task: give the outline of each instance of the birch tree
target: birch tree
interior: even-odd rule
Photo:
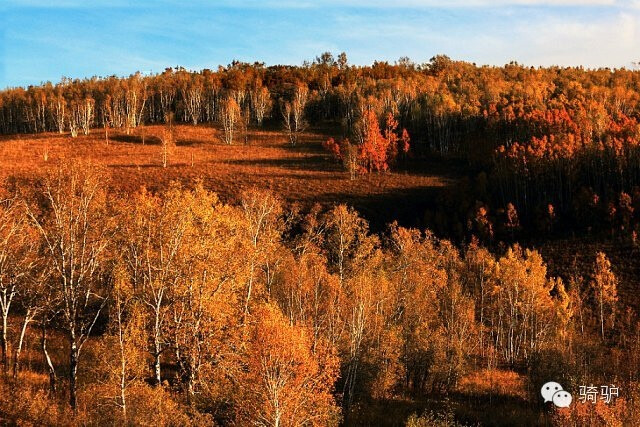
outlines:
[[[60,303],[59,312],[69,348],[69,402],[72,409],[77,410],[77,371],[82,351],[108,299],[108,292],[103,271],[111,224],[108,216],[105,193],[103,188],[104,176],[91,166],[67,163],[60,165],[46,175],[36,195],[43,205],[43,210],[34,200],[30,203],[28,212],[33,224],[39,231],[44,242],[44,257],[51,270],[51,286]]]
[[[184,267],[185,236],[189,227],[189,212],[182,203],[180,188],[174,187],[162,197],[151,194],[145,190],[136,194],[129,200],[123,200],[119,221],[120,227],[118,240],[126,268],[136,294],[144,309],[146,330],[148,335],[148,351],[153,359],[153,380],[158,385],[162,382],[161,367],[162,355],[169,349],[168,322],[170,314],[170,304],[175,295],[175,289],[180,279],[180,272]]]
[[[281,112],[283,117],[284,123],[291,145],[296,145],[298,142],[300,134],[306,129],[307,124],[305,120],[305,109],[307,104],[309,91],[308,88],[305,84],[297,84],[294,89],[291,101],[284,102],[281,106]]]
[[[118,264],[114,268],[114,284],[110,306],[110,320],[106,335],[99,344],[98,363],[93,372],[100,378],[104,378],[101,393],[105,395],[107,402],[120,410],[122,422],[128,423],[130,389],[142,385],[147,363],[145,350],[144,317],[140,302],[136,297],[133,287],[133,283],[127,275],[125,268]]]
[[[188,403],[194,404],[196,393],[202,384],[203,371],[211,374],[233,349],[240,309],[240,290],[244,280],[242,266],[243,262],[236,254],[246,252],[246,243],[243,239],[238,220],[241,218],[237,209],[222,205],[215,196],[198,185],[195,191],[184,191],[185,207],[191,214],[190,223],[185,236],[185,261],[174,291],[171,328],[172,346],[185,387]]]
[[[67,115],[67,102],[64,96],[62,83],[57,85],[55,91],[55,96],[51,98],[50,103],[51,103],[50,110],[51,110],[58,133],[61,134],[64,132]]]
[[[200,76],[196,74],[192,76],[187,76],[187,80],[181,90],[182,97],[185,103],[185,107],[194,126],[197,125],[201,115],[203,99],[203,94],[204,88]]]
[[[241,110],[238,104],[232,96],[227,96],[222,102],[220,109],[220,116],[224,132],[224,142],[228,145],[232,145],[238,121],[241,119]]]
[[[271,99],[269,89],[261,85],[256,87],[251,91],[250,96],[251,103],[256,122],[260,127],[271,105]]]
[[[9,369],[8,322],[12,306],[17,295],[26,294],[31,283],[31,278],[36,260],[38,237],[33,231],[28,222],[21,204],[15,196],[0,200],[0,310],[2,318],[2,329],[0,337],[3,370],[6,376]],[[31,314],[27,312],[26,320]]]
[[[245,297],[243,302],[244,310],[244,324],[249,313],[252,300],[255,296],[268,292],[274,261],[275,253],[281,237],[281,225],[279,218],[282,213],[282,206],[279,200],[270,193],[256,189],[250,189],[243,192],[241,200],[241,207],[244,218],[244,238],[249,243],[245,258],[247,272]],[[259,284],[260,270],[265,271],[265,279],[262,283],[265,287],[256,292],[256,285]]]
[[[605,340],[605,325],[612,327],[614,323],[616,310],[616,305],[618,300],[617,291],[617,279],[611,270],[611,263],[603,252],[597,252],[594,267],[593,279],[590,283],[593,294],[596,304],[596,309],[600,326],[601,339]]]
[[[260,308],[256,314],[247,356],[247,367],[239,379],[237,414],[241,424],[245,425],[292,426],[304,425],[313,426],[338,426],[339,410],[331,393],[338,372],[337,361],[332,354],[312,354],[309,340],[303,329],[289,324],[276,307],[268,305]]]

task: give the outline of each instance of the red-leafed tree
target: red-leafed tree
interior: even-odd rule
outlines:
[[[406,129],[398,133],[398,123],[391,113],[386,116],[385,127],[382,132],[375,112],[371,109],[365,111],[361,120],[360,133],[360,143],[354,145],[348,139],[344,139],[338,144],[332,137],[322,145],[338,160],[342,161],[345,165],[346,169],[350,171],[353,179],[354,171],[363,174],[374,172],[386,172],[395,161],[400,153],[406,154],[409,149],[410,136]]]

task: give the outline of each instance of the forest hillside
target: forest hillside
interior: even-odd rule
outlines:
[[[480,66],[438,55],[422,65],[403,58],[393,64],[350,65],[345,54],[325,53],[300,67],[236,62],[214,70],[167,69],[161,74],[71,80],[0,91],[0,353],[0,419],[10,424],[43,425],[409,425],[636,425],[640,417],[640,271],[638,239],[640,228],[640,72],[625,69],[533,68],[513,63],[500,67]],[[574,395],[569,409],[543,402],[540,387],[554,380]],[[615,387],[618,395],[608,401],[581,401],[583,386]]]

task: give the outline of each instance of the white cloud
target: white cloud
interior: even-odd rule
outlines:
[[[435,54],[442,53],[454,58],[481,64],[502,65],[514,60],[526,65],[537,65],[583,66],[591,68],[608,67],[630,67],[632,62],[640,60],[640,13],[631,9],[613,9],[580,12],[569,10],[558,13],[548,9],[524,10],[516,8],[459,10],[405,14],[400,12],[386,15],[380,19],[377,15],[363,15],[355,11],[341,15],[332,30],[343,42],[341,50],[346,50],[358,64],[369,63],[376,59],[394,60],[404,54],[418,62],[426,61]]]
[[[600,19],[587,21],[576,19],[572,20],[550,17],[541,22],[526,23],[516,30],[518,41],[523,50],[517,55],[527,62],[537,65],[582,65],[594,67],[617,66],[629,66],[632,61],[637,61],[640,53],[637,49],[640,44],[640,17],[626,12],[622,12],[613,16]]]

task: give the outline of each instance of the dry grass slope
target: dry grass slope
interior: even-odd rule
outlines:
[[[287,202],[297,202],[307,206],[314,203],[330,204],[344,202],[354,206],[378,228],[395,219],[408,225],[419,225],[426,204],[433,200],[434,192],[449,184],[455,177],[445,170],[444,165],[430,165],[431,174],[408,170],[394,173],[371,174],[350,182],[347,175],[320,146],[327,135],[306,132],[298,146],[293,147],[288,143],[286,135],[277,131],[249,131],[247,146],[244,141],[226,146],[222,141],[222,131],[211,127],[182,125],[175,128],[175,146],[171,148],[167,168],[162,167],[160,140],[163,130],[163,126],[149,126],[133,130],[130,135],[110,129],[108,145],[103,130],[95,129],[90,134],[72,139],[69,135],[52,133],[45,134],[6,136],[0,138],[0,179],[15,176],[27,178],[32,177],[51,164],[62,158],[87,160],[106,166],[112,173],[113,179],[110,185],[119,193],[134,192],[142,186],[155,190],[165,187],[169,182],[177,180],[188,185],[196,179],[202,179],[206,187],[218,193],[223,200],[232,202],[241,189],[253,186],[272,190]]]

